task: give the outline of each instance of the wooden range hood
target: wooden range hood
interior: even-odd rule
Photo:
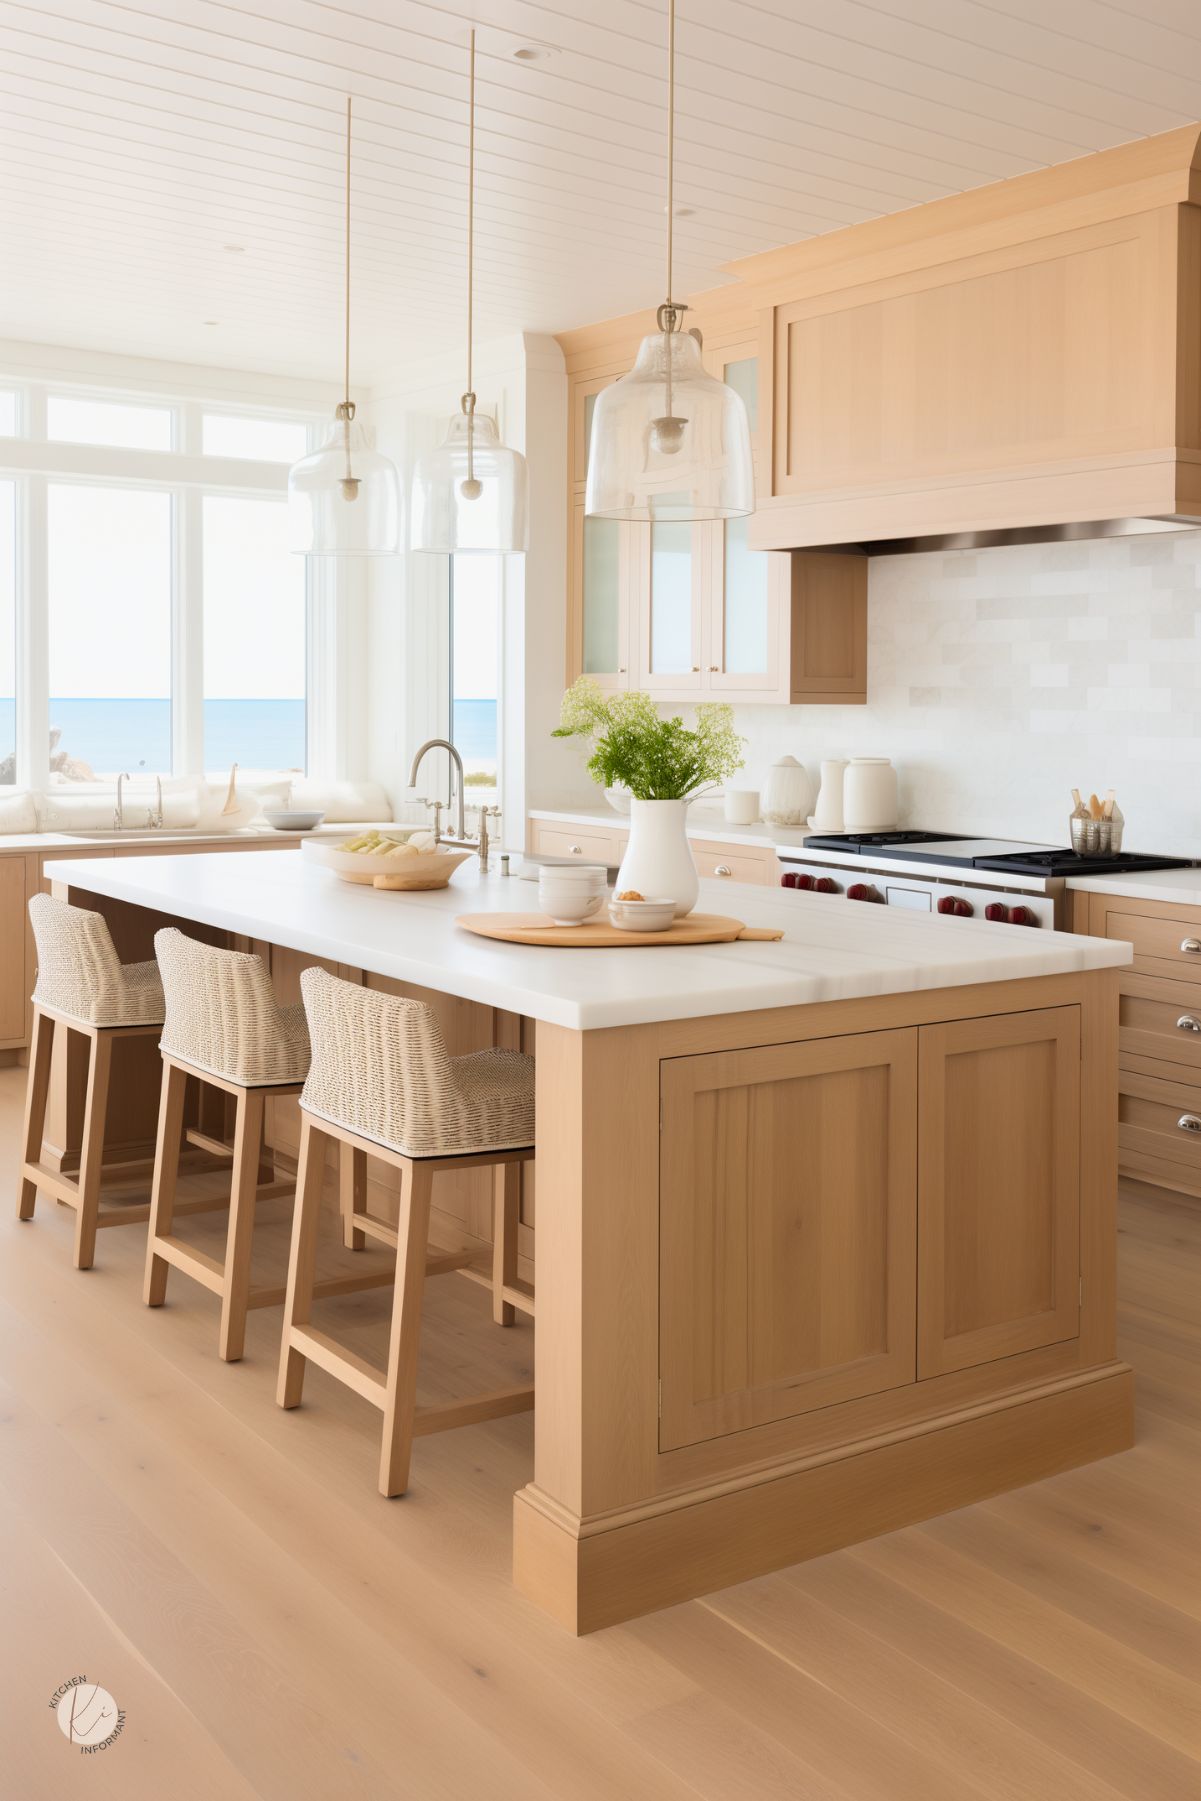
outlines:
[[[851,547],[877,554],[899,550],[1188,528],[1201,522],[1201,129],[1192,126],[869,222],[732,264],[743,301],[759,318],[762,465],[758,509],[749,526],[753,548]]]

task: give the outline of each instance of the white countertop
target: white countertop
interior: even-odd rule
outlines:
[[[1066,885],[1073,890],[1163,902],[1201,908],[1201,867],[1183,867],[1156,871],[1136,872],[1111,876],[1071,877]]]
[[[733,843],[737,842],[760,848],[799,850],[804,847],[804,839],[813,834],[808,826],[793,829],[771,825],[761,820],[749,825],[737,825],[726,821],[720,812],[691,810],[686,817],[686,830],[689,838]],[[583,808],[568,810],[530,809],[528,817],[533,820],[584,827],[591,826],[628,833],[630,825],[629,817],[607,806],[594,809]]]
[[[164,843],[192,844],[267,843],[299,841],[301,834],[293,832],[278,832],[267,826],[250,826],[223,832],[205,832],[190,828],[130,828],[124,832],[79,830],[0,834],[0,855],[16,852],[38,852],[51,854],[56,850],[82,852],[91,849],[153,847]],[[354,826],[318,827],[320,834],[335,833],[349,835],[360,828]]]
[[[47,862],[45,874],[72,886],[574,1029],[600,1028],[1072,972],[1129,963],[1132,951],[1126,943],[865,906],[836,897],[717,881],[701,882],[699,907],[786,931],[782,942],[586,951],[518,946],[475,937],[453,923],[461,912],[537,910],[531,884],[497,875],[481,878],[473,864],[462,865],[446,890],[405,895],[347,884],[296,851],[267,857],[257,853]]]

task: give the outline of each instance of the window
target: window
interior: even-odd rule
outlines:
[[[227,770],[235,760],[246,770],[305,769],[306,763],[306,560],[289,552],[286,501],[207,495],[203,501],[204,755],[208,771]]]
[[[52,772],[62,779],[84,781],[125,771],[170,772],[172,765],[171,716],[172,506],[171,495],[157,490],[51,483],[47,493],[48,551],[49,679]]]
[[[12,390],[0,388],[0,436],[14,436],[17,430],[17,394]]]
[[[0,785],[12,785],[16,778],[16,631],[16,544],[15,521],[16,488],[14,482],[0,480]]]
[[[498,703],[500,662],[499,642],[502,559],[495,555],[453,555],[451,559],[451,703],[450,736],[462,755],[469,800],[492,805],[498,783],[499,751]]]
[[[47,400],[47,434],[53,440],[134,449],[172,451],[174,418],[172,408],[98,400],[74,396],[50,395]]]
[[[309,428],[304,422],[244,416],[205,413],[202,425],[202,454],[248,459],[293,463],[308,454]]]

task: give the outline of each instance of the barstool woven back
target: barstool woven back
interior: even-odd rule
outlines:
[[[154,961],[122,965],[106,922],[100,914],[39,893],[30,899],[29,914],[37,950],[38,972],[33,997],[34,1004],[88,1024],[105,1026],[159,1024],[165,1016],[162,984]]]
[[[312,1063],[300,1102],[304,1110],[410,1157],[448,1156],[527,1146],[534,1142],[534,1059],[517,1051],[493,1049],[451,1058],[434,1014],[426,1004],[352,984],[313,966],[301,974],[301,990],[312,1042]]]
[[[163,1054],[243,1086],[253,1087],[302,1082],[309,1066],[308,1034],[302,1005],[278,1006],[267,970],[258,955],[214,948],[169,927],[156,933],[154,941],[166,1004],[161,1047]]]

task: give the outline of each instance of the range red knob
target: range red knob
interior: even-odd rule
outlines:
[[[1019,904],[1010,911],[1010,923],[1028,926],[1038,925],[1037,917],[1030,909]]]
[[[788,888],[795,888],[798,884],[798,877],[796,873],[792,872],[785,872],[781,878],[781,886]]]
[[[861,883],[854,883],[846,889],[846,898],[857,901],[867,901],[872,897],[868,885]]]
[[[814,887],[815,891],[825,893],[836,893],[839,891],[836,883],[830,877],[819,877],[814,882]]]
[[[1008,907],[1001,903],[989,903],[985,909],[985,916],[987,920],[994,922],[1009,922],[1010,914]]]
[[[955,897],[947,896],[938,899],[938,912],[942,915],[956,915],[959,910],[959,904]]]
[[[972,917],[974,913],[974,908],[970,902],[962,898],[958,898],[955,902],[955,911],[958,916],[967,917]]]
[[[795,881],[795,886],[801,889],[808,890],[812,890],[815,884],[815,880],[812,875],[805,873],[801,873],[796,876]]]

